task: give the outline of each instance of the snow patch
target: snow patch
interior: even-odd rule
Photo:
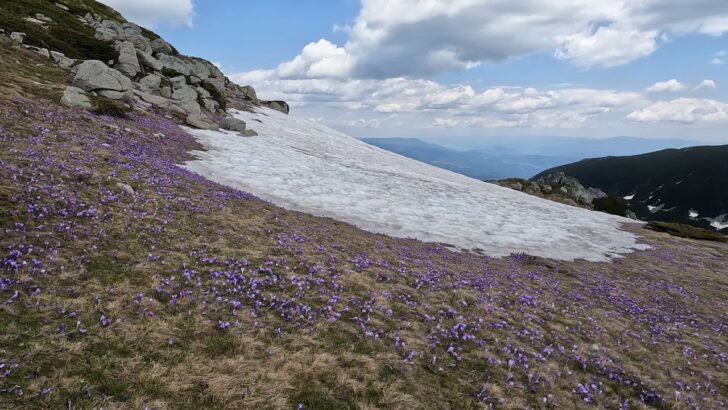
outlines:
[[[691,209],[689,211],[689,218],[694,219],[695,219],[699,217],[699,213],[695,210]]]
[[[637,194],[633,194],[628,196],[622,197],[626,200],[629,201],[633,199],[636,195]]]
[[[637,236],[621,229],[622,224],[635,222],[628,219],[560,204],[467,177],[413,160],[369,145],[316,122],[285,115],[272,110],[262,109],[255,113],[234,112],[235,117],[244,120],[258,133],[259,137],[245,138],[227,131],[188,130],[205,147],[205,151],[194,152],[196,159],[186,163],[184,167],[214,181],[247,191],[283,207],[345,221],[366,230],[403,238],[410,237],[425,241],[443,243],[466,249],[482,248],[489,255],[503,256],[516,252],[563,260],[584,259],[595,261],[606,261],[632,251],[650,247],[639,243]]]
[[[717,230],[719,230],[728,229],[728,214],[722,214],[715,218],[705,218],[710,221],[710,225]]]
[[[656,206],[649,205],[647,206],[650,213],[656,213],[662,210],[665,206],[664,204],[659,204]]]

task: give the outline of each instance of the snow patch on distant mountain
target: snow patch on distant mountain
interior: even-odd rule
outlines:
[[[564,260],[582,259],[604,261],[648,246],[638,243],[637,236],[621,229],[622,224],[635,222],[627,219],[564,205],[477,180],[403,157],[372,146],[315,122],[285,115],[268,109],[261,109],[254,113],[234,112],[234,116],[245,121],[261,135],[250,139],[228,131],[188,130],[207,150],[194,152],[196,159],[186,163],[184,167],[211,180],[250,192],[283,207],[341,220],[369,231],[405,238],[410,237],[426,241],[444,243],[467,249],[481,248],[491,255],[502,256],[517,252]]]
[[[710,221],[710,225],[716,229],[718,230],[727,229],[728,229],[728,214],[722,214],[715,218],[705,218]]]

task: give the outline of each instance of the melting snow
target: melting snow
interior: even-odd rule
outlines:
[[[715,218],[711,219],[709,218],[705,218],[708,219],[711,223],[709,224],[717,230],[728,229],[728,214],[722,214]]]
[[[649,205],[647,206],[650,213],[656,213],[662,210],[664,210],[663,209],[665,205],[663,204],[659,204],[656,206]]]
[[[424,241],[444,243],[467,249],[481,248],[491,255],[500,256],[521,252],[544,257],[569,260],[582,258],[594,261],[605,261],[647,246],[639,243],[636,236],[621,229],[622,224],[635,222],[627,219],[560,204],[480,181],[409,159],[372,146],[315,122],[286,115],[262,108],[256,113],[236,112],[235,116],[247,122],[261,136],[248,138],[226,131],[189,130],[207,150],[194,153],[197,159],[187,163],[184,167],[209,179],[250,192],[283,207],[349,222],[365,230],[400,237],[413,237]]]

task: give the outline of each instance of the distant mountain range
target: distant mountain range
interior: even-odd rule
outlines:
[[[728,232],[728,145],[721,146],[703,146],[678,149],[669,149],[641,155],[589,159],[549,169],[536,176],[542,176],[557,171],[562,171],[567,175],[577,178],[585,186],[594,187],[629,200],[631,209],[640,219],[687,223],[698,226],[716,229]]]
[[[528,178],[550,168],[580,160],[584,158],[617,155],[639,154],[666,148],[680,148],[692,145],[688,140],[646,139],[627,137],[600,139],[557,137],[525,137],[495,138],[489,137],[476,140],[459,138],[447,139],[448,147],[414,138],[365,138],[364,142],[410,158],[482,180],[496,180],[515,177]],[[466,150],[461,147],[471,147]]]

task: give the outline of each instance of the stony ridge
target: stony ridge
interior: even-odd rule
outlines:
[[[229,117],[226,112],[228,106],[243,110],[256,106],[268,107],[288,114],[289,105],[282,101],[268,101],[259,99],[253,87],[236,85],[213,64],[205,59],[182,55],[168,42],[134,23],[107,18],[99,14],[87,12],[84,16],[75,16],[81,23],[95,31],[95,39],[113,45],[117,58],[108,61],[73,59],[58,51],[23,43],[30,39],[24,32],[12,32],[6,33],[11,39],[55,62],[61,67],[71,70],[74,76],[71,84],[67,87],[61,100],[63,104],[112,115],[122,115],[133,110],[155,110],[190,126],[203,129],[217,129],[221,127],[239,132],[246,136],[257,135],[254,131],[247,128],[244,122]],[[25,18],[26,22],[43,27],[59,23],[39,12]],[[68,7],[59,2],[56,7],[68,13],[74,12]],[[6,34],[4,29],[0,34]]]

